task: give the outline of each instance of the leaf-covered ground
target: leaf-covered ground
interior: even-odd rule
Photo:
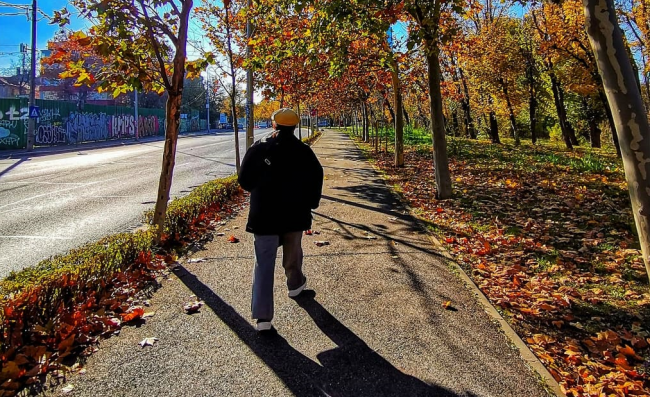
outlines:
[[[451,170],[455,193],[453,200],[435,201],[432,156],[429,146],[408,146],[405,156],[406,168],[394,169],[392,153],[375,153],[367,146],[368,152],[396,187],[493,303],[510,321],[521,336],[559,382],[568,396],[650,396],[650,293],[647,276],[638,246],[624,175],[619,160],[604,152],[578,151],[571,153],[550,145],[515,147],[511,145],[493,145],[484,141],[453,140],[449,145]]]

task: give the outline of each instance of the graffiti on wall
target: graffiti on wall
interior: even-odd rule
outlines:
[[[48,145],[63,144],[68,143],[67,137],[68,135],[66,129],[62,125],[58,124],[45,124],[43,125],[39,125],[35,136],[35,141],[37,144]]]
[[[28,108],[17,108],[14,104],[6,110],[0,108],[0,146],[13,147],[20,147],[20,138],[17,133],[21,128],[21,124],[25,128],[27,123],[24,121],[28,119]]]
[[[135,137],[135,119],[133,115],[123,114],[112,116],[110,122],[109,127],[111,139],[112,138]]]
[[[109,122],[110,116],[103,113],[71,112],[67,120],[66,127],[68,138],[68,143],[74,143],[82,141],[92,141],[105,140],[109,138]]]
[[[138,132],[140,137],[144,137],[158,135],[160,128],[160,124],[157,116],[139,116],[138,125]]]
[[[135,118],[132,109],[126,108],[95,106],[79,111],[75,104],[61,101],[50,101],[40,100],[36,102],[40,109],[40,116],[36,121],[34,136],[35,145],[49,146],[74,144],[86,141],[97,141],[115,139],[135,138],[137,132],[139,137],[155,136],[161,134],[164,124],[164,110],[142,109],[145,114]],[[0,149],[14,149],[26,147],[28,123],[28,108],[25,100],[0,98]]]

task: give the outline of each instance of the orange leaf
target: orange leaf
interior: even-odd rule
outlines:
[[[228,239],[229,242],[234,243],[238,243],[239,241],[240,240],[233,235],[231,235]]]
[[[629,364],[625,356],[621,355],[620,355],[615,359],[615,363],[622,368],[629,371],[633,369]]]
[[[75,334],[71,334],[68,338],[64,340],[59,344],[58,349],[60,352],[65,351],[71,347],[74,342],[75,338]]]
[[[142,317],[144,313],[144,309],[141,307],[136,307],[126,313],[121,314],[122,318],[122,321],[127,322],[142,318]]]
[[[629,357],[633,357],[637,355],[636,354],[633,348],[627,345],[624,347],[617,346],[617,350],[624,355]]]
[[[446,301],[442,303],[443,308],[447,310],[449,310],[451,307],[451,303],[453,302],[449,301]]]

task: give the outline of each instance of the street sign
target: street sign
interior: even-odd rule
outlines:
[[[29,118],[40,118],[40,111],[38,106],[30,106],[29,109]]]
[[[220,123],[227,123],[227,117],[225,113],[220,113]]]
[[[205,109],[210,109],[210,104],[208,103],[206,103],[205,107],[207,108]]]
[[[245,113],[247,118],[250,118],[250,105],[247,103],[245,106]]]

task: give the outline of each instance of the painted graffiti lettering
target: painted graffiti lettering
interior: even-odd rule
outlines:
[[[3,119],[11,121],[26,120],[28,119],[28,107],[20,108],[19,112],[13,104],[8,111],[4,112],[0,112],[0,120]],[[9,117],[5,117],[5,115],[8,116]]]
[[[158,135],[159,131],[159,122],[157,116],[140,116],[138,122],[138,132],[140,137],[144,137]]]
[[[8,129],[13,129],[17,127],[19,121],[17,120],[10,120],[6,119],[8,120],[0,120],[0,127],[2,127]]]
[[[91,113],[71,112],[68,118],[66,126],[69,142],[70,143],[75,143],[78,141],[89,141],[106,140],[109,136],[109,117],[104,113],[95,114]]]
[[[123,114],[112,116],[110,123],[110,135],[112,138],[133,137],[135,136],[135,119],[133,115]]]
[[[40,110],[40,117],[37,122],[47,122],[57,120],[61,119],[60,118],[60,110],[57,108],[45,108]]]
[[[62,126],[50,124],[45,125],[39,125],[35,139],[37,144],[45,144],[52,145],[66,142],[67,132]]]
[[[11,135],[1,138],[0,139],[0,146],[13,146],[18,147],[19,145],[20,140],[18,136],[11,134]]]

